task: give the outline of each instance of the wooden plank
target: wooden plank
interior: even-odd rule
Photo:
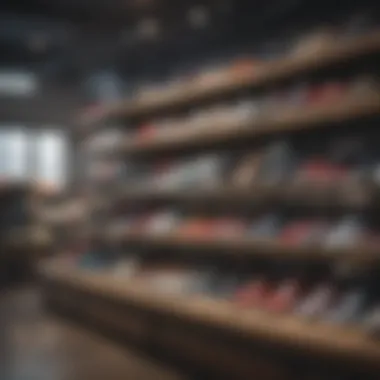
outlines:
[[[261,137],[291,132],[309,131],[333,124],[342,125],[346,122],[380,114],[380,96],[372,94],[367,96],[345,99],[340,102],[321,106],[314,106],[303,109],[296,107],[287,107],[260,119],[243,123],[232,123],[219,128],[214,125],[200,129],[189,130],[184,133],[157,136],[148,140],[128,139],[121,143],[119,147],[110,152],[111,155],[148,155],[159,154],[190,149],[212,147],[233,141],[244,141]]]
[[[239,237],[208,236],[204,237],[179,234],[175,233],[158,234],[140,233],[127,233],[119,230],[114,232],[111,227],[107,232],[94,235],[108,242],[130,244],[151,248],[172,248],[183,249],[195,251],[199,254],[209,253],[217,257],[229,256],[238,258],[247,257],[267,258],[285,260],[300,260],[310,262],[347,262],[365,265],[371,265],[380,261],[380,248],[366,243],[347,246],[331,247],[327,247],[318,244],[300,245],[293,245],[284,243],[275,239],[266,239]]]
[[[380,346],[379,342],[358,329],[299,320],[291,316],[272,314],[257,310],[247,310],[225,302],[199,297],[191,297],[167,296],[141,288],[132,281],[117,281],[105,275],[94,275],[75,270],[50,265],[42,268],[41,273],[48,281],[60,283],[96,295],[109,298],[119,302],[135,305],[143,310],[177,318],[185,321],[219,329],[251,339],[256,342],[266,342],[307,354],[320,356],[343,361],[349,361],[350,366],[363,365],[372,369],[380,370]]]
[[[258,87],[304,73],[323,69],[333,65],[346,62],[356,58],[380,52],[380,31],[374,31],[365,35],[338,42],[314,53],[303,56],[286,56],[275,61],[262,64],[254,73],[237,78],[233,77],[209,87],[192,85],[186,82],[182,91],[177,91],[171,94],[163,90],[160,97],[148,100],[130,99],[121,101],[116,104],[106,107],[95,115],[87,115],[80,118],[78,123],[82,126],[81,131],[91,131],[90,125],[103,122],[108,119],[121,118],[134,118],[191,105],[223,94],[227,94],[248,88]]]
[[[375,195],[379,193],[379,189],[375,184],[362,181],[357,183],[345,182],[323,184],[313,183],[303,183],[297,184],[290,181],[282,181],[278,184],[266,184],[257,182],[245,187],[221,186],[211,189],[194,189],[190,192],[185,189],[171,190],[163,190],[152,188],[139,188],[127,187],[108,197],[101,197],[94,207],[101,208],[118,207],[121,203],[150,202],[157,202],[206,203],[210,202],[222,205],[251,204],[256,201],[261,203],[270,202],[306,204],[312,207],[335,207],[359,209],[372,206],[375,201]]]

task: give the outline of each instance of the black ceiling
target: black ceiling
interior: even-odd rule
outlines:
[[[20,0],[3,0],[0,5],[0,9],[4,10],[13,11],[20,13],[44,15],[60,19],[64,19],[76,22],[99,23],[108,27],[115,26],[119,26],[134,22],[138,19],[142,17],[154,15],[160,17],[164,17],[167,15],[174,14],[180,10],[186,9],[192,4],[206,4],[221,8],[235,1],[229,0],[121,0],[30,0],[26,1]]]
[[[33,69],[49,82],[56,81],[65,84],[69,82],[79,82],[90,72],[100,68],[110,66],[134,75],[144,69],[152,71],[157,67],[172,64],[189,61],[195,56],[203,56],[212,51],[221,50],[262,39],[263,35],[279,35],[278,29],[288,30],[304,19],[305,26],[309,26],[311,18],[322,23],[335,14],[338,8],[351,8],[377,2],[373,0],[354,0],[336,3],[326,0],[269,0],[263,1],[255,0],[27,0],[1,0],[0,8],[0,66],[26,66]],[[145,17],[153,17],[159,20],[163,30],[161,41],[143,43],[133,38],[138,21]],[[193,32],[186,22],[186,12],[195,4],[206,6],[212,17],[212,26],[208,30]]]

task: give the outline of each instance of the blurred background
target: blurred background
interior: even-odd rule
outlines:
[[[0,7],[0,380],[171,379],[362,379],[377,379],[380,372],[380,218],[380,154],[378,150],[380,111],[379,71],[380,55],[380,10],[375,0],[345,2],[288,0],[249,1],[245,0],[2,0]]]

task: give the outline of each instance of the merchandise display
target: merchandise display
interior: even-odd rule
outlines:
[[[323,250],[330,250],[334,253],[336,248],[372,247],[376,242],[376,226],[370,226],[360,215],[347,215],[337,219],[319,218],[296,218],[279,213],[269,213],[251,218],[223,215],[212,216],[189,215],[178,210],[169,208],[145,213],[126,216],[108,226],[108,236],[114,236],[121,241],[132,234],[142,240],[157,236],[177,238],[177,244],[190,238],[195,239],[206,239],[217,244],[220,239],[232,239],[238,245],[239,240],[255,242],[263,241],[274,242],[284,247],[307,247],[320,248],[322,254]]]
[[[264,59],[252,56],[236,57],[228,60],[227,64],[218,62],[205,68],[204,67],[182,76],[169,79],[165,82],[145,84],[137,88],[130,101],[136,108],[137,112],[129,112],[131,116],[140,114],[144,108],[151,109],[158,109],[170,106],[172,104],[186,104],[194,97],[206,98],[210,95],[225,91],[231,91],[243,85],[248,88],[266,81],[267,67],[272,68],[276,60],[292,63],[296,61],[304,62],[306,68],[316,55],[326,56],[328,64],[330,59],[338,61],[346,57],[350,58],[357,47],[367,43],[367,35],[376,34],[377,23],[367,16],[360,17],[356,15],[340,26],[316,28],[306,33],[299,34],[289,43],[284,40],[276,44],[276,48],[270,50],[269,58]],[[332,54],[335,49],[341,49],[341,57],[336,57]],[[280,69],[278,76],[287,75],[287,71],[283,74]],[[288,45],[288,49],[283,48]]]
[[[102,183],[123,181],[123,189],[138,192],[153,189],[159,192],[169,192],[213,190],[222,189],[254,189],[258,186],[274,186],[292,188],[323,190],[339,186],[343,192],[345,186],[351,186],[351,197],[359,198],[366,183],[377,183],[378,159],[374,142],[377,137],[372,133],[374,141],[355,135],[339,138],[333,137],[329,138],[317,137],[311,144],[307,137],[274,141],[263,145],[253,151],[229,152],[221,150],[207,154],[195,154],[190,156],[164,159],[159,161],[140,163],[134,159],[129,163],[112,160],[100,160],[90,172],[93,178],[102,178]],[[364,129],[370,131],[372,125],[363,125]]]
[[[379,88],[376,78],[363,76],[344,81],[333,81],[322,83],[301,84],[288,89],[266,94],[260,98],[240,100],[234,103],[216,106],[212,105],[200,111],[193,111],[182,117],[159,119],[153,119],[129,130],[126,135],[122,135],[117,131],[111,131],[106,134],[101,134],[86,143],[87,151],[100,152],[114,149],[119,150],[127,144],[136,142],[136,144],[162,141],[175,142],[177,138],[182,139],[212,135],[226,131],[237,131],[242,128],[247,128],[251,130],[262,129],[261,125],[283,120],[294,117],[294,113],[297,109],[303,112],[312,114],[318,110],[330,110],[333,105],[340,107],[345,105],[354,106],[358,104],[370,104],[379,100]]]
[[[280,54],[268,47],[260,59],[253,54],[236,55],[192,71],[136,87],[135,93],[121,105],[116,103],[105,120],[127,124],[126,133],[120,128],[107,133],[94,131],[82,145],[88,162],[83,178],[95,198],[99,197],[104,207],[96,213],[89,207],[88,218],[94,226],[86,246],[71,262],[54,269],[54,265],[41,270],[47,281],[62,288],[68,283],[68,294],[74,294],[77,286],[84,300],[88,292],[92,298],[90,304],[110,298],[109,306],[120,305],[118,327],[129,314],[150,327],[141,329],[144,342],[152,338],[154,348],[176,350],[182,338],[192,337],[182,345],[199,359],[232,364],[216,339],[211,343],[213,355],[203,354],[199,340],[217,338],[239,342],[245,347],[272,347],[298,360],[304,355],[342,370],[345,365],[380,368],[380,331],[379,290],[380,250],[378,209],[379,205],[380,157],[377,151],[379,136],[377,128],[380,106],[380,89],[373,57],[380,52],[380,38],[368,19],[343,21],[343,15],[340,24],[312,27],[279,44]],[[112,312],[104,314],[105,324],[113,319]]]
[[[163,264],[164,265],[151,264],[138,258],[136,253],[112,255],[109,251],[90,251],[64,264],[96,273],[103,273],[150,292],[187,297],[198,295],[209,298],[229,301],[233,307],[256,310],[267,313],[292,315],[303,320],[317,320],[321,323],[341,325],[354,325],[365,331],[373,331],[377,333],[378,325],[378,308],[379,298],[372,292],[373,285],[380,286],[378,279],[368,276],[363,280],[361,285],[346,281],[343,289],[340,284],[340,278],[335,276],[327,280],[323,279],[316,281],[306,281],[299,276],[299,268],[293,275],[285,274],[278,276],[277,270],[273,271],[256,272],[251,275],[231,271]]]
[[[137,128],[135,139],[149,140],[162,138],[171,139],[199,134],[214,133],[225,128],[232,129],[247,125],[255,129],[255,122],[259,125],[264,120],[270,121],[277,118],[286,117],[294,112],[295,108],[303,108],[312,111],[317,108],[329,107],[334,103],[338,105],[347,102],[355,103],[366,99],[377,98],[379,93],[375,78],[368,78],[364,77],[345,82],[329,82],[318,84],[305,84],[276,93],[270,93],[260,98],[252,100],[243,100],[233,104],[221,106],[212,106],[208,109],[191,113],[185,118],[167,119],[156,122],[154,120]]]
[[[328,233],[326,240],[326,246],[338,246],[354,244],[363,239],[365,230],[363,223],[360,219],[356,217],[349,216],[344,218],[333,227]]]
[[[248,231],[248,235],[253,238],[273,238],[277,236],[280,230],[283,223],[280,216],[276,214],[269,214],[265,215],[254,222],[251,226]]]
[[[314,287],[313,288],[308,295],[308,296],[301,300],[299,302],[295,308],[295,313],[303,318],[320,318],[330,309],[332,305],[335,300],[336,295],[336,291],[331,284],[325,283],[327,284],[319,284]]]

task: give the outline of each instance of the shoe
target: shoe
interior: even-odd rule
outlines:
[[[236,292],[233,298],[236,304],[241,306],[246,307],[261,309],[265,309],[265,304],[272,291],[270,284],[264,279],[255,279],[257,280],[252,280],[242,285]]]
[[[177,212],[171,211],[166,211],[155,214],[147,222],[145,226],[145,232],[149,234],[163,234],[173,232],[175,228],[178,224],[180,220],[180,216]]]
[[[278,287],[272,294],[272,295],[265,300],[265,309],[269,311],[281,313],[284,312],[289,312],[294,309],[295,304],[301,293],[301,286],[299,282],[295,279],[287,279],[281,283]]]
[[[177,229],[177,233],[185,238],[209,238],[212,236],[213,220],[197,217],[194,218],[191,218],[187,220]]]
[[[317,223],[311,220],[303,220],[299,221],[292,222],[285,226],[282,230],[279,237],[280,242],[286,245],[293,245],[298,246],[314,242],[313,241],[313,237],[315,237],[317,233]]]
[[[253,238],[262,239],[273,238],[277,236],[282,224],[281,218],[276,214],[268,214],[261,218],[257,221],[252,224],[248,231],[248,235]]]
[[[366,306],[367,296],[366,292],[361,289],[355,289],[357,290],[352,290],[343,295],[338,304],[329,311],[327,313],[324,317],[324,319],[330,322],[337,323],[351,323],[357,321],[362,314],[365,307]]]
[[[346,246],[350,246],[355,244],[363,237],[365,230],[363,223],[361,219],[355,216],[348,216],[344,218],[326,235],[325,246],[329,248],[339,247]]]
[[[264,153],[259,173],[258,180],[266,184],[277,184],[281,181],[287,178],[291,177],[296,164],[296,161],[294,152],[291,148],[290,142],[286,141],[281,141],[271,145],[265,153]]]
[[[240,159],[235,167],[232,172],[229,179],[230,184],[235,187],[247,187],[253,184],[257,178],[259,173],[260,167],[263,157],[262,153],[258,152],[245,155]]]
[[[294,314],[305,318],[316,318],[326,313],[329,309],[336,297],[336,292],[331,284],[320,284],[315,287],[307,296],[298,303],[294,310]]]
[[[336,183],[345,179],[348,173],[345,169],[335,165],[323,160],[311,160],[302,164],[296,173],[295,178],[295,182],[303,184],[327,185],[331,183]]]
[[[217,239],[240,237],[243,235],[246,229],[245,223],[243,221],[236,218],[221,218],[214,221],[212,229],[212,236]]]
[[[213,297],[225,299],[231,299],[240,285],[241,281],[237,275],[221,273],[216,272],[211,274],[208,276],[207,289],[208,294]]]
[[[309,106],[328,106],[334,103],[337,103],[343,99],[345,94],[348,92],[348,86],[346,83],[336,82],[327,82],[320,85],[312,86],[309,91],[307,102]]]

